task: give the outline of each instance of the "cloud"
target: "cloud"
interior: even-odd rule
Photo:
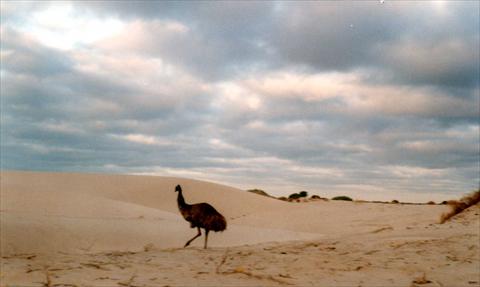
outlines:
[[[3,65],[7,66],[10,71],[23,74],[32,74],[44,77],[51,75],[69,72],[69,69],[72,64],[68,56],[66,56],[58,51],[44,46],[39,47],[35,47],[36,42],[33,38],[19,32],[7,26],[1,28],[2,46],[1,60]]]
[[[172,66],[176,66],[193,73],[196,77],[211,80],[235,75],[252,64],[266,54],[255,41],[241,41],[236,38],[233,42],[216,35],[212,38],[207,39],[208,35],[203,35],[203,31],[198,31],[198,27],[192,26],[188,23],[172,20],[135,20],[126,26],[122,32],[115,36],[99,42],[97,46],[112,53],[122,54],[134,52],[156,58]]]
[[[389,52],[383,56],[385,61],[396,75],[403,77],[402,82],[412,84],[416,83],[445,86],[478,86],[479,68],[480,59],[477,47],[480,39],[478,34],[470,39],[455,38],[433,43],[420,43],[412,39],[389,43],[378,48]]]
[[[156,137],[147,135],[139,134],[128,134],[124,135],[111,135],[115,138],[119,138],[130,142],[138,143],[144,145],[151,145],[164,146],[173,145],[173,143],[167,140],[162,140]]]
[[[389,16],[390,10],[376,2],[362,3],[344,2],[328,3],[322,4],[312,2],[299,5],[286,2],[276,16],[276,23],[275,27],[270,35],[269,40],[276,49],[276,53],[290,64],[303,64],[319,71],[332,70],[347,70],[360,65],[364,65],[373,60],[370,54],[370,48],[377,43],[386,41],[392,38],[398,26],[398,20]]]
[[[193,4],[161,2],[157,3],[141,2],[135,4],[126,2],[97,1],[73,3],[82,13],[98,15],[104,19],[128,19],[128,25],[116,39],[108,39],[110,45],[124,41],[123,51],[134,49],[149,53],[170,63],[181,66],[200,77],[209,80],[228,79],[249,72],[259,72],[292,66],[312,69],[316,72],[331,71],[348,71],[364,68],[379,70],[378,76],[390,82],[415,83],[422,85],[443,85],[450,86],[475,85],[479,72],[478,42],[480,38],[478,30],[471,28],[478,26],[478,3],[468,2],[447,3],[443,7],[432,3],[371,2],[367,3],[341,2],[319,3],[281,3],[253,2]]]
[[[374,84],[364,81],[361,72],[310,74],[285,71],[269,74],[255,75],[242,81],[220,85],[222,94],[219,98],[224,101],[234,102],[240,97],[242,102],[247,97],[256,99],[257,104],[255,110],[266,117],[279,120],[283,118],[318,119],[334,116],[342,117],[363,118],[372,116],[397,117],[404,117],[408,116],[438,119],[446,118],[451,119],[457,118],[475,121],[478,114],[477,110],[470,99],[450,94],[441,89],[432,87],[378,84]],[[240,117],[245,117],[242,108]],[[233,106],[238,107],[237,102]]]
[[[317,71],[347,71],[360,68],[379,68],[411,83],[453,85],[474,84],[478,74],[479,58],[478,53],[479,33],[478,29],[471,29],[478,24],[478,3],[459,2],[455,3],[448,3],[448,13],[443,13],[432,3],[417,4],[401,2],[381,3],[373,1],[368,3],[338,2],[321,4],[313,2],[300,4],[286,3],[277,16],[278,21],[269,35],[269,40],[279,57],[293,65],[305,65]]]
[[[462,193],[478,186],[478,108],[480,99],[478,77],[478,28],[477,2],[447,2],[443,8],[430,3],[378,2],[361,3],[345,2],[237,2],[213,3],[97,1],[93,2],[64,2],[60,8],[53,4],[11,3],[2,6],[1,85],[1,169],[112,172],[188,176],[231,184],[244,188],[259,187],[277,195],[305,190],[334,195],[347,192],[368,198],[406,193]],[[64,23],[48,18],[62,10],[69,19]]]

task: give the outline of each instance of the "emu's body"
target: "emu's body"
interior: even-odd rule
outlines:
[[[191,205],[186,203],[184,199],[180,185],[177,185],[175,191],[178,192],[177,203],[178,203],[178,207],[182,215],[190,224],[191,228],[197,228],[198,234],[185,243],[184,247],[186,247],[195,239],[201,235],[201,228],[205,229],[205,239],[204,248],[207,248],[208,234],[210,230],[217,232],[222,231],[226,229],[226,220],[214,207],[207,203],[200,203]]]

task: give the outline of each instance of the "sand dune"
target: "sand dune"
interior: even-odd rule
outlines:
[[[253,220],[244,220],[245,217],[264,209],[275,210],[279,213],[290,204],[273,199],[260,197],[240,190],[220,185],[186,179],[130,176],[7,172],[2,174],[2,219],[3,235],[2,254],[20,253],[32,251],[49,253],[53,251],[83,252],[87,251],[94,252],[116,250],[139,251],[148,243],[160,248],[181,247],[187,239],[197,234],[180,215],[176,202],[175,184],[181,184],[184,188],[184,194],[189,202],[209,202],[225,215],[229,223],[228,232],[215,234],[210,237],[212,246],[242,245],[270,241],[315,238],[321,236],[314,232],[298,232],[295,228],[289,229],[264,228]],[[196,244],[200,245],[202,240],[197,240]]]
[[[90,174],[1,172],[1,246],[2,264],[0,282],[2,286],[16,285],[39,286],[45,285],[104,286],[228,285],[241,286],[275,285],[344,286],[408,286],[413,285],[436,286],[480,286],[480,212],[477,204],[443,225],[438,224],[441,215],[449,207],[437,205],[400,205],[347,202],[333,202],[288,203],[222,185],[180,178]],[[187,203],[209,202],[228,219],[228,227],[225,232],[212,234],[209,238],[209,250],[202,250],[203,238],[195,240],[190,248],[182,249],[183,244],[196,233],[180,215],[177,208],[174,188],[177,183],[182,185]]]

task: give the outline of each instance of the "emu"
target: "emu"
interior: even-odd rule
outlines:
[[[227,224],[224,216],[219,213],[214,207],[207,203],[199,203],[191,205],[186,203],[183,196],[181,186],[177,185],[174,192],[178,192],[177,202],[180,212],[185,219],[190,223],[190,228],[197,228],[198,232],[192,239],[188,240],[184,246],[184,248],[188,246],[191,242],[201,235],[201,228],[205,229],[205,236],[204,249],[207,249],[208,234],[211,229],[216,232],[225,230]]]

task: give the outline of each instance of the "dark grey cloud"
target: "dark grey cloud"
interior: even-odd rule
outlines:
[[[455,37],[448,39],[443,39],[436,42],[414,42],[410,41],[389,43],[379,49],[387,51],[388,55],[383,55],[384,61],[388,68],[385,72],[390,75],[392,81],[396,81],[404,84],[433,85],[443,87],[478,87],[478,80],[480,76],[480,58],[478,49],[480,41],[480,35],[476,34],[466,39],[459,39]]]
[[[44,77],[55,74],[68,73],[72,63],[69,57],[60,52],[50,48],[42,46],[36,46],[35,42],[19,33],[13,29],[7,26],[1,30],[2,42],[1,47],[5,54],[2,58],[3,65],[8,66],[10,71],[22,74],[32,74]]]
[[[411,84],[461,86],[478,86],[479,68],[479,54],[478,49],[480,38],[479,30],[474,28],[479,26],[479,4],[471,2],[459,2],[447,7],[448,11],[438,11],[433,3],[419,3],[397,2],[383,3],[372,1],[367,3],[363,2],[342,2],[318,3],[314,2],[294,3],[287,3],[278,17],[278,22],[269,40],[275,48],[281,59],[287,60],[292,64],[303,64],[317,70],[349,70],[361,67],[368,68],[379,68],[380,72],[391,75],[390,81]]]
[[[281,58],[293,64],[301,64],[309,66],[317,70],[347,70],[360,65],[371,65],[377,61],[370,56],[370,49],[379,43],[392,40],[399,26],[399,19],[391,17],[388,8],[378,2],[372,2],[367,3],[351,2],[333,2],[325,3],[305,2],[297,4],[286,2],[276,16],[276,24],[269,38]]]

